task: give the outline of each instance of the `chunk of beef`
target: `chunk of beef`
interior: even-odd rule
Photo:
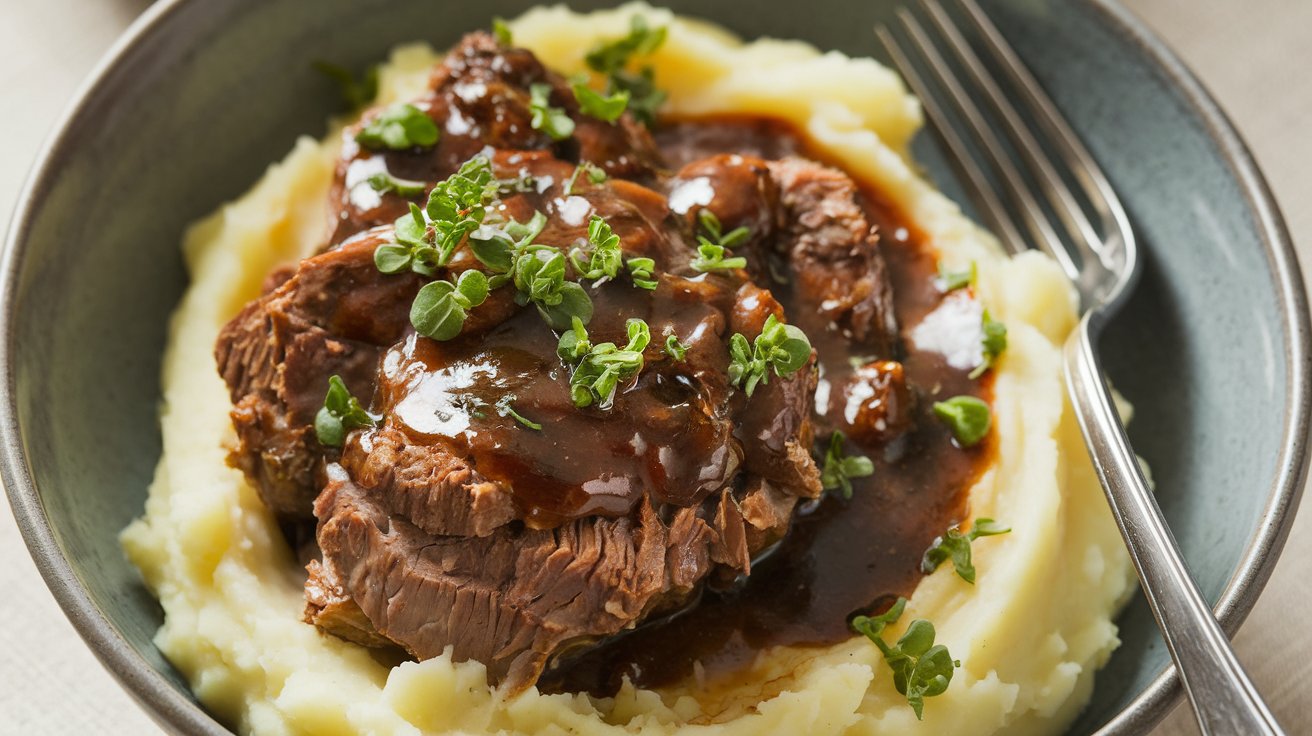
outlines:
[[[698,508],[679,509],[667,523],[645,502],[634,516],[611,519],[589,516],[550,530],[518,530],[506,526],[485,537],[435,537],[381,506],[377,498],[356,486],[342,467],[329,465],[329,483],[315,505],[325,565],[379,633],[422,660],[439,654],[450,645],[457,660],[478,660],[487,666],[490,679],[515,692],[533,683],[550,658],[568,647],[584,645],[629,627],[649,613],[675,605],[688,597],[709,571],[713,558],[742,560],[742,534],[736,529],[729,545]]]
[[[816,314],[837,326],[856,343],[883,357],[894,357],[898,349],[898,330],[886,265],[878,247],[878,235],[869,224],[860,204],[856,183],[842,172],[803,158],[790,157],[767,164],[779,187],[786,220],[784,246],[796,300],[801,307],[798,316]],[[822,330],[827,324],[815,326]]]
[[[305,586],[306,607],[304,616],[306,621],[314,624],[327,633],[364,646],[378,648],[394,646],[394,642],[378,633],[369,619],[350,596],[346,594],[331,565],[325,566],[320,560],[313,560],[306,566],[307,578]]]
[[[324,451],[315,438],[313,423],[332,375],[340,375],[354,396],[372,396],[382,347],[398,340],[408,325],[408,308],[420,283],[417,276],[383,276],[373,264],[373,252],[384,234],[375,233],[352,240],[340,249],[301,262],[294,275],[246,308],[221,330],[215,352],[218,369],[229,388],[238,443],[228,460],[246,474],[271,510],[288,517],[308,517],[319,486],[315,478]]]

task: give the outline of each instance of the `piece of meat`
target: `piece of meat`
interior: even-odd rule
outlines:
[[[351,597],[345,593],[331,566],[326,566],[318,560],[313,560],[306,566],[307,578],[305,586],[306,606],[304,616],[306,621],[315,625],[326,633],[367,647],[378,648],[395,646],[394,642],[380,634]]]
[[[218,369],[229,388],[238,443],[228,461],[244,472],[272,510],[283,516],[308,518],[319,487],[316,477],[325,449],[319,446],[313,430],[314,417],[322,405],[331,375],[340,375],[353,396],[368,398],[373,394],[382,347],[397,340],[408,326],[409,306],[421,282],[416,275],[382,275],[373,264],[373,252],[385,234],[375,233],[352,240],[341,248],[301,262],[294,275],[247,307],[221,330],[215,351]]]
[[[490,680],[516,692],[533,683],[550,658],[566,647],[585,645],[633,625],[649,612],[671,606],[687,598],[710,569],[712,549],[721,537],[693,508],[682,509],[667,523],[646,503],[636,515],[613,519],[587,517],[550,530],[520,530],[506,526],[485,537],[435,537],[380,506],[375,497],[356,486],[341,466],[328,466],[329,483],[315,504],[325,565],[338,571],[342,590],[354,600],[377,631],[421,660],[439,655],[450,645],[457,661],[474,659],[487,665]]]
[[[859,442],[873,445],[887,442],[907,431],[914,423],[914,396],[907,384],[903,363],[882,360],[871,362],[856,369],[841,392],[836,392],[835,398],[842,401],[841,416],[848,426],[850,435]]]
[[[777,182],[785,212],[785,234],[781,247],[786,259],[798,308],[796,317],[808,333],[835,325],[856,344],[863,346],[879,357],[892,358],[898,356],[898,330],[887,269],[878,245],[878,237],[861,208],[856,183],[844,173],[806,159],[791,157],[767,163],[773,178]],[[804,321],[817,315],[821,322]]]
[[[748,239],[732,247],[733,254],[747,256],[752,277],[758,283],[769,283],[771,271],[782,269],[773,251],[775,242],[784,222],[785,209],[781,206],[779,188],[765,160],[755,157],[736,154],[718,154],[686,164],[667,185],[672,211],[683,216],[693,237],[704,233],[699,219],[703,210],[707,210],[719,220],[722,234],[727,235],[739,227],[747,227]]]

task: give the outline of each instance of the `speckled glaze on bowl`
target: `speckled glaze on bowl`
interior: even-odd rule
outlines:
[[[177,245],[186,225],[245,189],[302,134],[319,135],[336,101],[329,85],[310,70],[311,60],[329,59],[359,68],[383,57],[390,45],[419,38],[441,47],[495,15],[512,16],[531,3],[508,0],[466,3],[407,0],[160,0],[123,37],[92,76],[45,150],[18,204],[0,268],[4,339],[0,344],[0,470],[26,541],[57,600],[104,664],[163,726],[185,734],[227,734],[191,697],[186,685],[150,642],[162,614],[118,549],[117,534],[140,511],[161,448],[156,416],[159,365],[168,316],[186,284]],[[1294,513],[1305,475],[1309,393],[1307,305],[1294,254],[1269,192],[1237,134],[1191,74],[1126,11],[1106,0],[994,0],[987,8],[1081,132],[1123,196],[1145,248],[1146,272],[1104,344],[1111,377],[1138,408],[1131,441],[1153,466],[1162,506],[1195,576],[1232,633],[1250,609],[1273,567]],[[1099,677],[1093,700],[1071,733],[1140,733],[1160,718],[1178,695],[1178,684],[1147,607],[1140,598],[1119,619],[1124,643]],[[872,27],[888,15],[891,3],[817,0],[804,6],[781,0],[670,1],[674,10],[710,17],[744,35],[798,38],[853,54],[876,54]],[[923,138],[915,152],[950,195],[959,194],[938,151]]]

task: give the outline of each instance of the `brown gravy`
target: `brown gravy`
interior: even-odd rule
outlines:
[[[932,402],[965,393],[989,399],[990,373],[981,381],[969,380],[966,370],[951,367],[939,353],[917,351],[908,349],[900,356],[914,400],[913,428],[892,442],[865,446],[849,437],[849,450],[868,455],[876,463],[873,476],[856,480],[850,501],[832,493],[799,508],[787,537],[754,565],[751,574],[725,590],[706,589],[692,605],[576,655],[560,659],[539,681],[539,689],[550,692],[587,692],[603,696],[615,693],[625,676],[641,687],[668,686],[692,676],[698,662],[706,682],[729,679],[771,646],[829,646],[853,636],[847,624],[852,616],[884,609],[898,596],[910,595],[921,580],[920,557],[936,536],[966,518],[966,493],[995,452],[991,439],[969,450],[956,447],[946,426],[932,416]],[[896,297],[895,307],[903,338],[944,299],[935,282],[937,257],[929,241],[873,188],[864,184],[865,206],[869,220],[878,226]],[[671,167],[714,153],[748,153],[772,158],[793,153],[808,155],[805,141],[785,124],[755,117],[672,123],[656,135]],[[851,346],[840,334],[804,323],[806,314],[792,308],[786,284],[771,287],[789,315],[810,335],[822,368],[821,385],[842,386],[853,371]],[[845,427],[837,397],[816,416],[818,440]]]

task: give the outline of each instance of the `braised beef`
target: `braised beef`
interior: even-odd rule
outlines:
[[[961,462],[938,459],[950,437],[927,414],[927,384],[977,392],[977,384],[903,349],[898,323],[937,298],[921,268],[899,267],[928,252],[889,229],[875,202],[842,172],[803,157],[800,140],[775,122],[756,120],[669,125],[653,136],[627,113],[613,125],[581,114],[567,83],[523,50],[502,48],[487,34],[470,34],[447,55],[416,104],[443,131],[435,147],[381,152],[360,148],[353,134],[381,111],[346,131],[330,204],[334,219],[322,253],[270,276],[264,293],[222,330],[216,350],[219,370],[230,390],[238,444],[230,457],[285,520],[314,518],[320,557],[308,565],[305,619],[332,634],[370,647],[398,646],[421,660],[451,648],[456,659],[484,662],[491,681],[516,691],[537,681],[546,689],[612,692],[621,675],[645,684],[686,676],[693,656],[710,662],[718,649],[738,658],[772,645],[838,641],[851,611],[868,608],[883,591],[901,591],[919,574],[854,572],[885,542],[907,545],[948,526],[983,448]],[[392,236],[391,222],[427,198],[375,192],[365,180],[379,171],[433,186],[474,155],[486,155],[503,187],[490,218],[524,222],[540,211],[548,223],[535,242],[586,250],[589,216],[600,215],[620,238],[624,256],[653,258],[656,290],[637,289],[628,274],[585,284],[595,309],[587,328],[592,343],[626,343],[626,320],[643,319],[652,331],[641,373],[618,390],[611,406],[576,407],[570,395],[571,366],[556,354],[558,336],[532,306],[517,304],[513,286],[493,290],[454,339],[440,342],[415,334],[407,315],[423,276],[380,274],[372,253]],[[770,317],[802,326],[817,352],[796,374],[768,376],[748,398],[728,377],[730,336],[756,337]],[[890,479],[924,478],[923,498],[893,480],[864,481],[850,520],[823,491],[813,448],[844,430]],[[342,448],[320,446],[312,426],[333,374],[380,419],[348,434]],[[704,210],[718,217],[725,233],[744,226],[750,235],[733,248],[749,268],[701,274],[692,267]],[[551,101],[576,121],[575,135],[557,142],[531,127],[530,86],[549,84]],[[852,533],[868,548],[842,563],[854,585],[830,605],[796,603],[796,595],[832,595],[837,578],[818,570]],[[780,637],[764,636],[745,619],[747,600],[763,617],[799,614]],[[460,247],[438,278],[484,266]],[[579,161],[596,163],[609,174],[603,183],[576,174]],[[913,289],[892,291],[890,272],[918,281]],[[687,348],[678,361],[662,350],[671,335]],[[778,585],[801,587],[771,599]]]

